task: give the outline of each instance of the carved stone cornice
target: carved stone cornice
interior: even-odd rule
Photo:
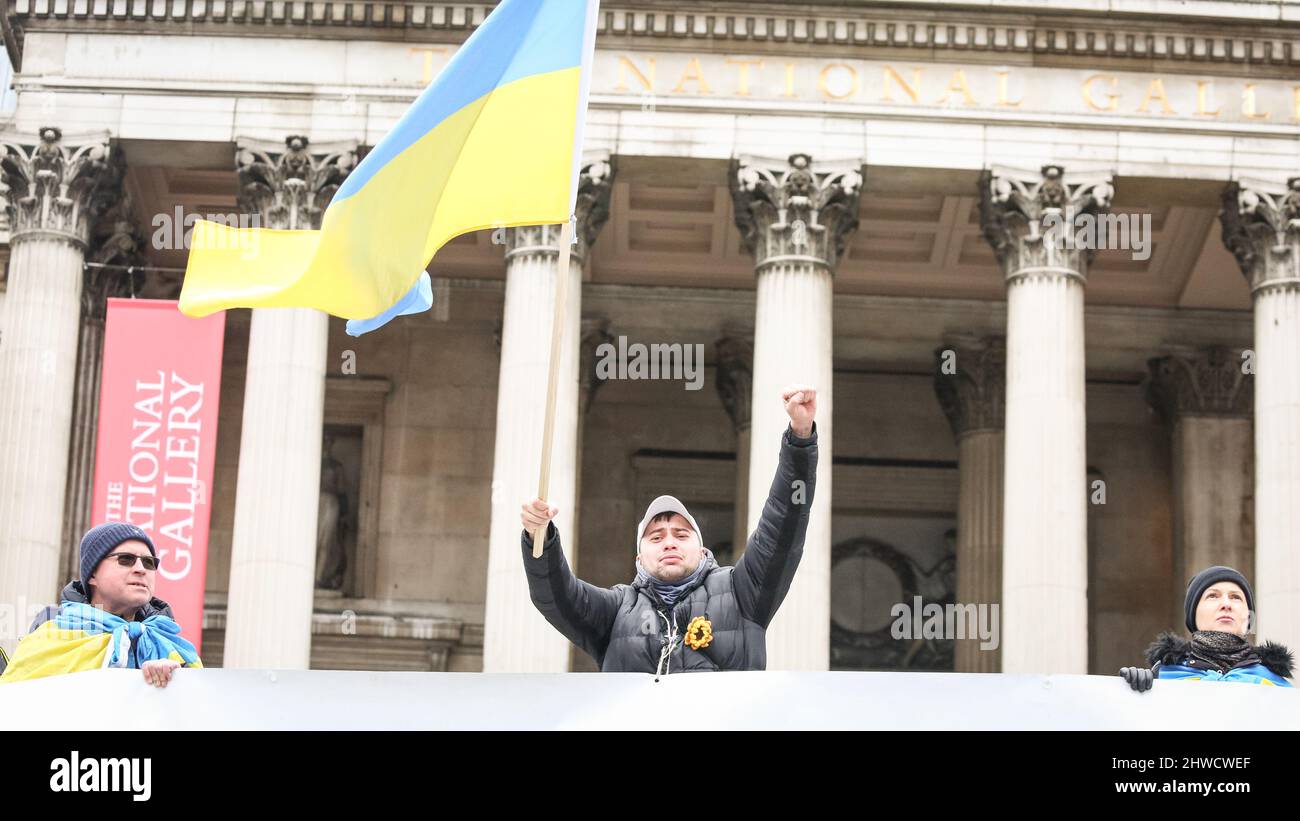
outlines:
[[[873,3],[791,4],[780,0],[722,1],[706,4],[657,0],[605,0],[598,21],[598,35],[632,42],[725,43],[732,52],[737,44],[811,46],[853,46],[865,51],[911,52],[924,57],[1005,60],[1009,56],[1038,55],[1097,60],[1108,59],[1209,66],[1284,67],[1300,64],[1300,48],[1294,33],[1300,12],[1276,3],[1182,0],[1176,15],[1148,0],[1113,0],[1100,9],[1097,4],[1070,0],[1024,2],[1022,9],[1007,1],[986,10],[931,2],[896,3],[886,8]],[[183,3],[157,0],[15,0],[9,5],[7,46],[19,66],[25,29],[121,32],[135,28],[152,33],[168,31],[237,33],[243,29],[289,37],[332,38],[355,36],[349,32],[367,28],[368,36],[436,41],[463,40],[485,19],[490,3],[436,2],[401,3],[370,0],[190,0]]]

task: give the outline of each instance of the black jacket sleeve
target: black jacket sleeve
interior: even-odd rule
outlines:
[[[575,577],[568,566],[555,525],[552,521],[548,526],[542,557],[533,558],[531,533],[520,531],[524,566],[531,600],[539,612],[564,636],[599,662],[608,645],[614,620],[622,597],[617,590],[594,586]]]
[[[749,538],[743,555],[735,568],[733,580],[738,606],[745,617],[766,628],[787,594],[801,558],[815,488],[818,453],[816,423],[807,439],[797,438],[789,426],[783,434],[778,467],[757,528]]]

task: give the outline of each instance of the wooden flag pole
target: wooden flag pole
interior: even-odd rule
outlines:
[[[565,326],[571,243],[573,239],[573,223],[571,219],[562,224],[559,243],[559,253],[551,331],[551,339],[540,470],[538,497],[543,500],[547,499],[554,426],[555,409],[560,355]],[[542,526],[533,533],[533,557],[538,558],[542,556],[547,526]]]

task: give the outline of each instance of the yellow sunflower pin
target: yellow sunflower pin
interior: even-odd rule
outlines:
[[[713,635],[711,622],[703,616],[697,616],[689,623],[684,640],[685,644],[696,651],[708,646],[711,642]]]

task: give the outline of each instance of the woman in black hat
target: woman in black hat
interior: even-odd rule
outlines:
[[[1292,655],[1286,647],[1272,642],[1257,647],[1245,637],[1253,631],[1253,597],[1249,583],[1237,570],[1223,566],[1214,566],[1200,572],[1189,581],[1185,601],[1185,623],[1191,635],[1190,641],[1169,632],[1160,634],[1147,651],[1148,668],[1124,667],[1119,673],[1137,692],[1151,689],[1153,678],[1240,682],[1291,687]]]

